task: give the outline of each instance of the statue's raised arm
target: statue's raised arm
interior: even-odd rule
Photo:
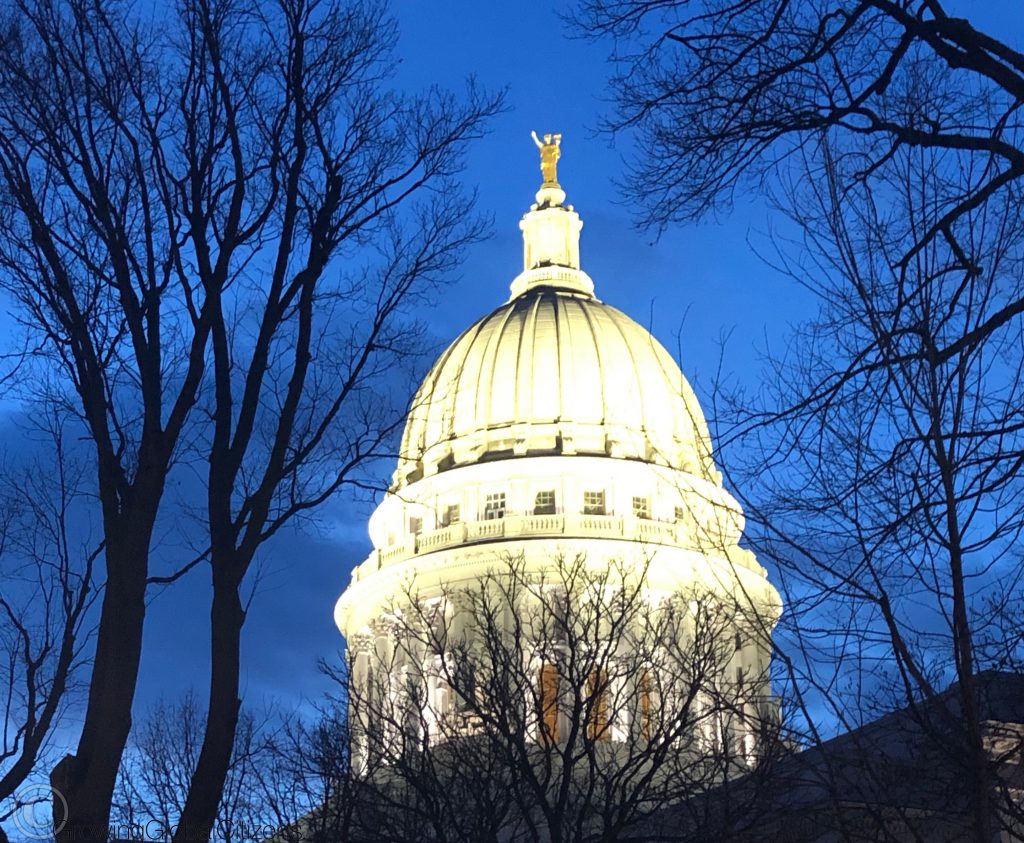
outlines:
[[[545,134],[542,141],[534,130],[530,134],[540,152],[540,165],[544,185],[558,186],[557,174],[557,163],[560,156],[560,146],[561,134]]]

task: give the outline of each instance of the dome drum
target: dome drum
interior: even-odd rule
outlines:
[[[360,569],[373,570],[439,549],[515,537],[539,539],[556,536],[564,540],[599,536],[636,541],[649,545],[682,547],[728,554],[737,544],[743,529],[743,515],[737,503],[724,489],[702,478],[665,467],[637,461],[581,455],[570,457],[553,455],[480,462],[415,483],[396,494],[388,494],[370,519],[370,533],[376,549]],[[588,505],[588,496],[599,499],[600,506]]]
[[[604,537],[555,539],[543,542],[510,536],[501,541],[500,553],[511,558],[522,558],[527,569],[541,575],[560,557],[570,559],[581,553],[596,572],[606,568],[611,564],[630,563],[645,570],[645,582],[650,596],[697,590],[720,595],[725,601],[738,598],[756,605],[761,616],[773,626],[781,611],[781,602],[775,590],[765,579],[764,570],[749,551],[734,548],[720,554],[710,553],[705,549],[649,546],[628,538],[614,540]],[[474,544],[424,553],[391,565],[368,566],[355,577],[336,608],[335,617],[341,629],[355,631],[365,626],[396,596],[411,592],[425,599],[482,579],[495,570],[496,544]]]

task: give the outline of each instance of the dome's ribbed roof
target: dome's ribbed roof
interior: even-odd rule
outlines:
[[[706,424],[694,394],[669,353],[647,330],[618,310],[584,293],[537,285],[476,322],[451,344],[430,371],[415,397],[403,438],[395,488],[446,468],[497,458],[545,453],[598,454],[671,466],[718,482]]]

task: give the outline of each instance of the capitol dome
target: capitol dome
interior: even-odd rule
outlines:
[[[506,456],[545,454],[587,454],[637,460],[668,466],[717,482],[706,424],[695,396],[670,354],[645,328],[584,290],[549,277],[546,284],[534,283],[463,332],[440,357],[413,400],[393,484],[397,488],[448,468]]]
[[[626,611],[622,618],[589,626],[600,637],[615,627],[629,632],[615,642],[594,641],[623,674],[610,683],[619,708],[613,713],[608,688],[597,692],[594,713],[609,706],[608,728],[590,737],[624,744],[636,738],[659,693],[655,676],[674,700],[666,659],[681,653],[684,676],[693,656],[687,638],[706,630],[700,606],[709,606],[718,626],[710,631],[711,674],[698,682],[701,701],[714,686],[725,689],[733,721],[720,719],[696,737],[710,747],[725,733],[743,758],[752,759],[758,738],[754,724],[768,708],[770,636],[782,603],[752,551],[740,545],[745,517],[714,465],[709,431],[695,395],[669,352],[642,325],[595,296],[595,284],[579,264],[582,222],[555,177],[561,136],[547,134],[539,145],[544,181],[522,220],[523,264],[506,302],[472,324],[441,354],[412,399],[393,480],[368,521],[372,549],[335,605],[335,622],[347,641],[354,715],[362,736],[353,751],[360,764],[371,757],[370,736],[386,745],[400,732],[431,742],[474,734],[484,727],[478,705],[489,706],[476,678],[520,664],[533,718],[515,723],[533,740],[559,740],[570,732],[569,673],[558,662],[569,650],[564,631],[545,611],[561,616],[570,601],[609,597],[608,611]],[[645,638],[662,628],[639,618],[681,619],[667,648]],[[590,670],[586,688],[595,687],[610,662]],[[523,650],[494,654],[488,646],[522,646]]]
[[[477,580],[499,557],[518,556],[540,571],[561,556],[583,554],[598,567],[623,559],[645,571],[652,588],[670,591],[695,587],[765,595],[766,605],[778,603],[752,553],[738,544],[745,524],[740,506],[726,489],[714,464],[708,428],[696,397],[670,353],[640,324],[595,296],[595,284],[580,264],[581,220],[555,177],[559,137],[551,135],[541,146],[545,179],[519,225],[523,235],[523,270],[511,281],[509,300],[468,327],[439,357],[412,400],[392,483],[368,522],[373,549],[336,605],[336,622],[345,635],[369,636],[411,584],[425,596]]]

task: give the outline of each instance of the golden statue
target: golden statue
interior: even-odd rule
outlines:
[[[531,135],[540,152],[541,161],[540,166],[544,181],[544,185],[558,185],[557,174],[557,162],[560,156],[560,146],[561,134],[544,134],[543,143],[534,130]]]

